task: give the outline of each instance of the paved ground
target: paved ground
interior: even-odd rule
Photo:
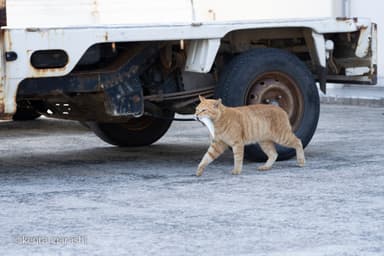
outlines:
[[[242,176],[230,176],[232,158],[229,152],[209,167],[201,178],[193,176],[197,165],[208,146],[208,131],[198,123],[175,123],[165,137],[153,146],[137,149],[123,149],[109,146],[75,123],[44,119],[27,123],[6,122],[0,123],[0,210],[0,255],[295,255],[384,255],[384,108],[323,105],[318,131],[306,150],[307,164],[305,168],[297,168],[294,160],[277,163],[274,169],[268,172],[255,171],[257,164],[246,162]]]

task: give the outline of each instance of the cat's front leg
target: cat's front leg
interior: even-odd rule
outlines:
[[[276,160],[278,156],[274,143],[271,141],[265,141],[263,142],[259,142],[259,145],[264,153],[267,155],[268,159],[265,164],[257,168],[261,171],[266,171],[270,169]]]
[[[244,150],[244,145],[240,143],[236,143],[236,144],[232,146],[233,153],[234,157],[234,169],[232,170],[232,174],[235,175],[237,175],[241,173],[243,164]]]
[[[201,176],[204,171],[205,167],[209,164],[214,160],[220,156],[227,148],[228,147],[225,143],[221,141],[217,141],[213,140],[211,143],[211,144],[200,163],[198,167],[198,169],[196,173],[197,176]]]

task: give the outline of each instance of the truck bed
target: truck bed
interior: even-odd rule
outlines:
[[[290,18],[307,18],[328,17],[335,16],[333,12],[333,1],[329,0],[318,2],[299,0],[286,1],[282,0],[257,1],[251,0],[224,1],[210,0],[142,0],[138,1],[128,0],[32,0],[7,0],[7,7],[8,25],[14,27],[44,27],[49,26],[94,25],[126,24],[177,23],[184,22],[189,23],[193,21],[201,22],[212,21],[259,19]]]

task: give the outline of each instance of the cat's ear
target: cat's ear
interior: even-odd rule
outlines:
[[[205,98],[203,96],[199,95],[199,98],[201,102],[205,101]]]
[[[222,101],[220,97],[218,100],[216,100],[215,104],[214,102],[214,107],[217,108],[222,104]]]

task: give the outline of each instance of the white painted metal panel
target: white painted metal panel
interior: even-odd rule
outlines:
[[[334,16],[334,4],[335,0],[323,0],[319,1],[307,0],[228,0],[193,0],[195,4],[197,18],[203,21],[208,20],[217,20],[221,21],[228,20],[239,20],[272,19],[303,18],[330,17]]]
[[[7,0],[7,25],[13,27],[28,27],[53,26],[82,25],[96,23],[98,20],[96,15],[95,6],[92,0],[13,0]]]
[[[185,69],[186,71],[197,72],[202,72],[206,73],[210,70],[214,60],[217,52],[220,46],[220,38],[216,38],[214,39],[210,39],[192,40],[188,49],[187,59]]]
[[[217,20],[217,21],[275,19],[330,17],[334,14],[334,2],[330,0],[315,1],[301,0],[207,0],[7,0],[8,26],[13,27],[54,27],[82,25],[120,24],[177,23],[189,23],[194,19],[201,22]]]
[[[170,23],[191,22],[192,18],[192,14],[191,1],[189,0],[111,0],[99,0],[100,20],[100,24],[129,24],[133,23],[136,24],[140,23],[144,24],[153,23]]]
[[[192,17],[191,1],[189,0],[127,0],[28,0],[7,0],[7,23],[9,27],[54,27],[79,26],[109,24],[167,23],[182,22],[190,22]]]
[[[44,76],[61,76],[69,73],[88,47],[96,43],[128,41],[150,41],[173,40],[217,39],[221,38],[231,31],[255,28],[302,27],[312,28],[314,32],[319,34],[333,32],[339,32],[356,31],[360,25],[369,26],[370,20],[359,19],[359,23],[354,23],[353,20],[341,21],[336,21],[333,19],[313,19],[311,20],[289,20],[250,22],[226,22],[205,24],[200,26],[188,24],[180,25],[142,25],[112,26],[74,27],[50,29],[14,29],[6,28],[4,33],[5,37],[5,51],[14,51],[18,53],[18,57],[17,61],[11,62],[6,62],[7,78],[43,77]],[[29,61],[31,54],[35,51],[44,49],[62,49],[67,52],[70,60],[67,66],[61,69],[45,70],[41,72],[26,65]]]

